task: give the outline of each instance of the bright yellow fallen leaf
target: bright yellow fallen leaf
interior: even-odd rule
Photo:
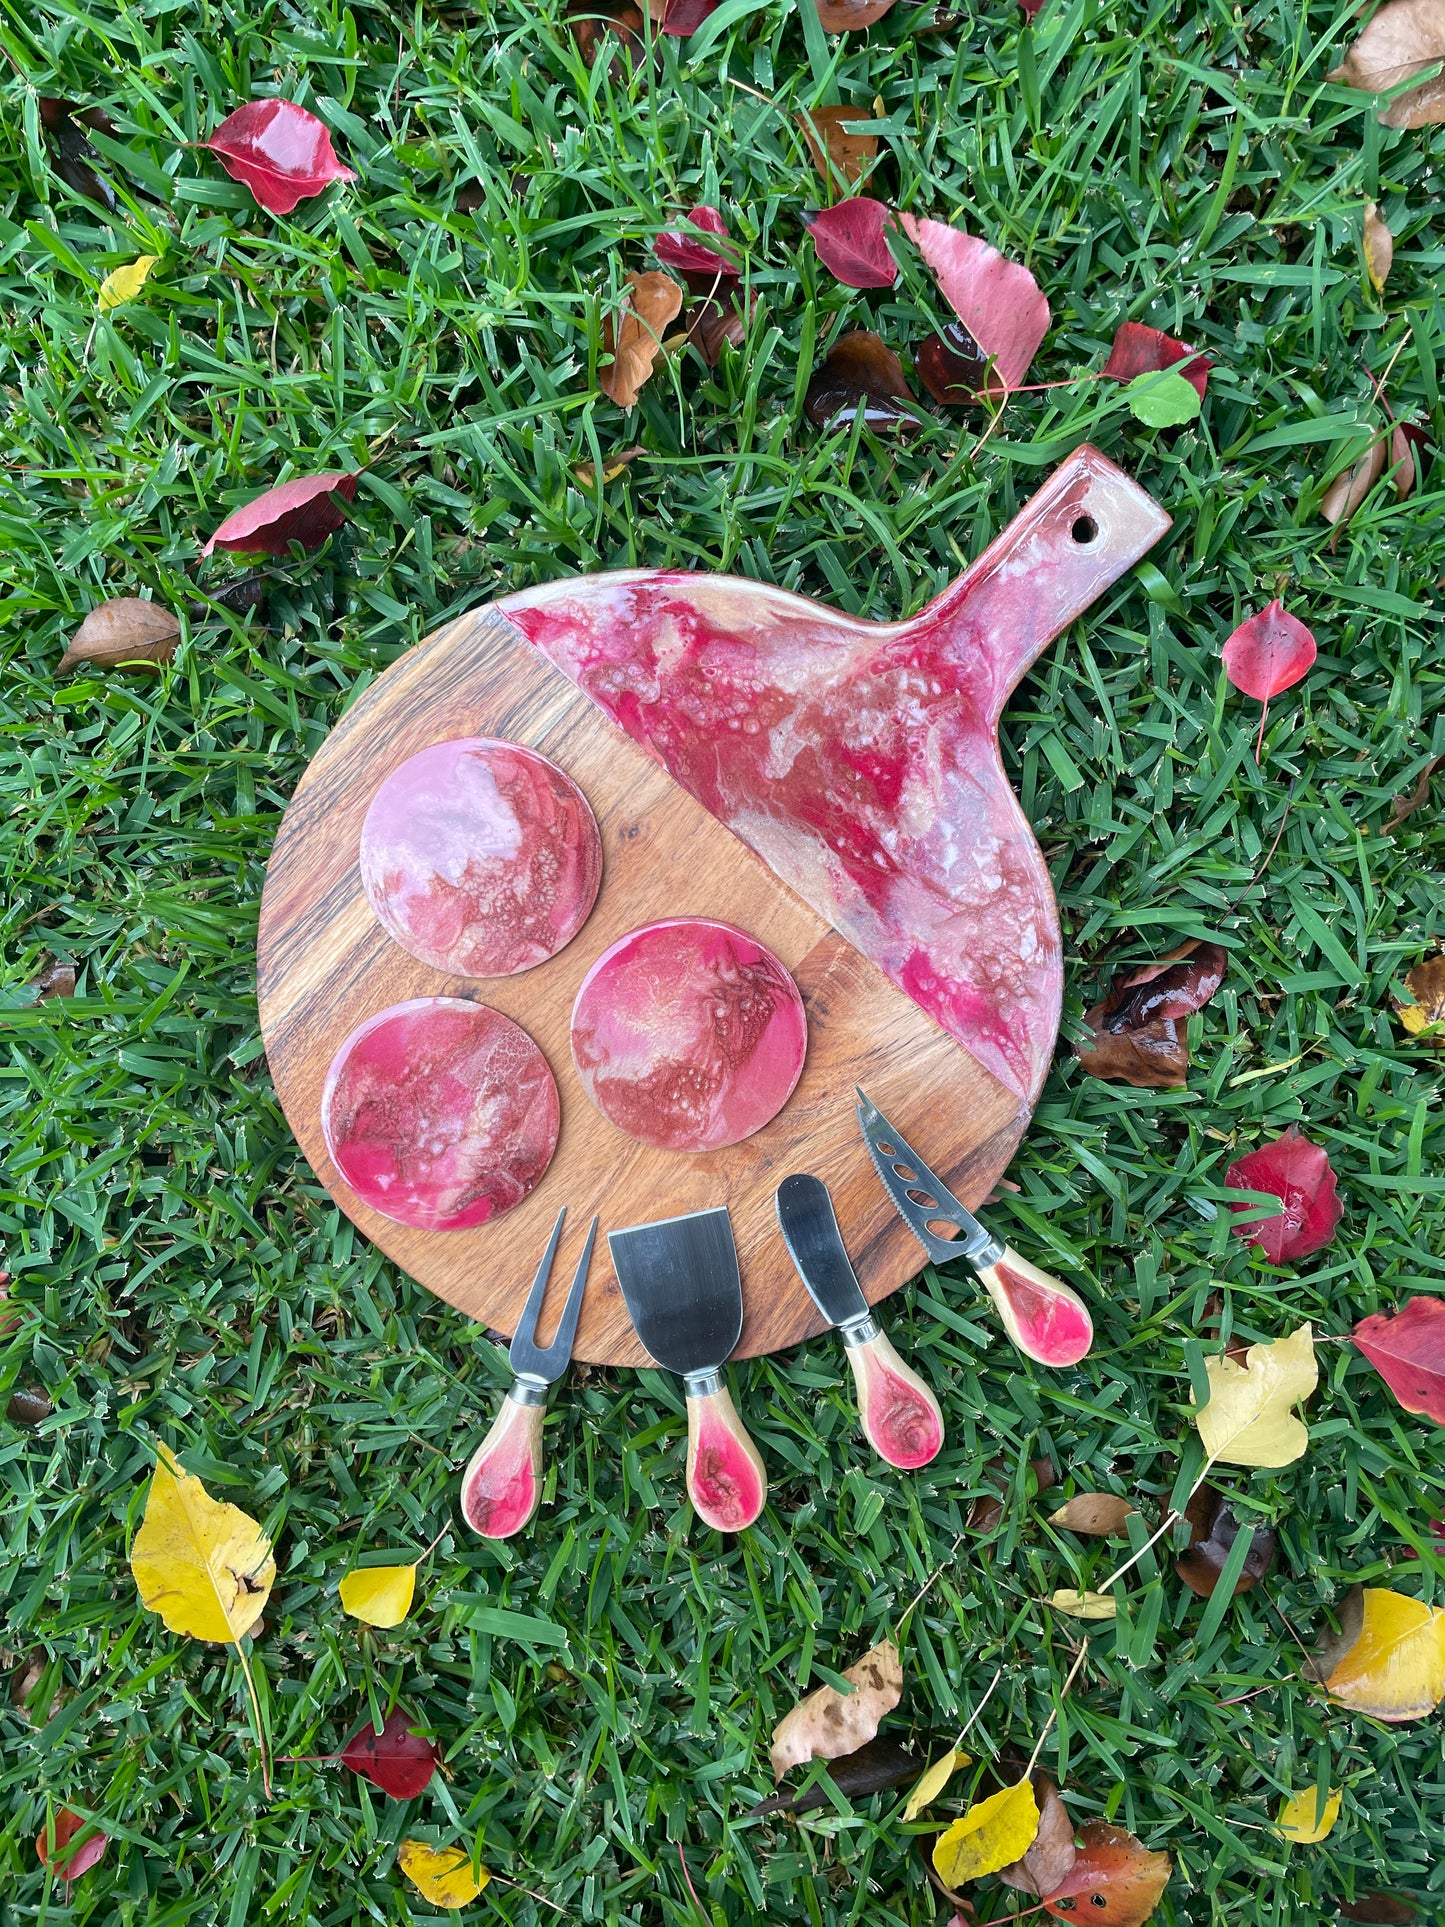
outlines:
[[[940,1796],[955,1771],[970,1763],[970,1755],[954,1747],[930,1765],[914,1786],[905,1805],[902,1817],[904,1822],[909,1822]]]
[[[471,1855],[459,1847],[434,1848],[421,1841],[407,1839],[400,1845],[398,1857],[402,1871],[422,1895],[433,1904],[448,1909],[460,1908],[476,1898],[490,1880],[490,1872],[482,1866],[474,1873]]]
[[[1285,1837],[1296,1844],[1316,1844],[1323,1840],[1335,1826],[1341,1809],[1342,1789],[1331,1788],[1320,1813],[1316,1788],[1312,1787],[1284,1800],[1276,1817],[1275,1827]]]
[[[1117,1601],[1112,1595],[1088,1590],[1060,1589],[1051,1596],[1048,1603],[1057,1610],[1073,1617],[1094,1620],[1108,1620],[1117,1616]]]
[[[1040,1814],[1031,1780],[1026,1777],[1017,1784],[1004,1789],[975,1804],[940,1836],[933,1847],[933,1864],[941,1879],[951,1888],[986,1875],[1022,1858],[1039,1831]]]
[[[1314,1391],[1318,1377],[1311,1328],[1307,1323],[1285,1338],[1249,1347],[1243,1365],[1225,1355],[1205,1360],[1211,1396],[1195,1413],[1195,1421],[1210,1461],[1257,1468],[1278,1468],[1298,1460],[1308,1447],[1308,1430],[1290,1409]]]
[[[1445,1697],[1445,1610],[1432,1608],[1415,1599],[1384,1589],[1366,1588],[1358,1595],[1362,1611],[1358,1635],[1338,1656],[1323,1681],[1332,1698],[1349,1707],[1394,1724],[1428,1716]]]
[[[140,292],[159,257],[142,255],[133,262],[112,271],[102,282],[98,292],[98,309],[104,313],[134,298]]]
[[[159,1614],[169,1630],[207,1642],[236,1643],[253,1629],[264,1609],[277,1573],[271,1545],[258,1523],[235,1506],[212,1499],[198,1479],[181,1468],[169,1448],[162,1446],[146,1503],[144,1517],[130,1552],[130,1563],[144,1607]]]
[[[406,1618],[414,1599],[417,1562],[409,1565],[354,1569],[341,1579],[339,1590],[342,1607],[352,1617],[378,1628],[393,1628]]]

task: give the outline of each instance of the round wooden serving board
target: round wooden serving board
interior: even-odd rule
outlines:
[[[977,1206],[1009,1163],[1029,1111],[618,729],[490,606],[459,618],[392,665],[353,705],[309,765],[285,814],[266,876],[257,946],[261,1027],[276,1089],[298,1141],[327,1192],[378,1246],[429,1290],[488,1326],[510,1334],[559,1207],[570,1212],[542,1336],[548,1332],[592,1213],[605,1231],[723,1204],[731,1210],[746,1306],[739,1358],[785,1349],[824,1328],[786,1253],[774,1211],[775,1186],[791,1172],[813,1172],[827,1183],[867,1298],[877,1301],[918,1273],[923,1255],[877,1181],[857,1127],[853,1086],[859,1083],[969,1206]],[[541,751],[577,781],[595,812],[603,838],[604,876],[595,910],[569,946],[546,964],[505,979],[463,980],[428,968],[391,941],[371,914],[357,870],[361,822],[378,785],[403,760],[438,740],[469,735],[508,739]],[[476,999],[522,1023],[547,1055],[561,1094],[561,1134],[553,1163],[531,1195],[500,1219],[468,1230],[427,1232],[400,1225],[365,1206],[337,1173],[322,1139],[319,1105],[326,1072],[339,1045],[364,1018],[408,998],[438,994]],[[771,947],[794,976],[808,1010],[808,1057],[796,1092],[769,1126],[734,1147],[694,1156],[644,1147],[609,1124],[586,1099],[571,1062],[569,1019],[581,978],[606,946],[639,924],[689,914],[732,921]],[[612,1365],[646,1364],[600,1238],[574,1348],[579,1360]]]

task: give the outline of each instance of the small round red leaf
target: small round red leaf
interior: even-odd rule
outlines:
[[[860,195],[804,217],[821,263],[843,284],[858,289],[892,287],[900,272],[886,241],[886,231],[892,220],[891,210],[875,199]]]
[[[1128,382],[1143,374],[1174,368],[1195,387],[1202,400],[1205,395],[1208,375],[1212,364],[1207,357],[1158,329],[1134,322],[1124,322],[1117,331],[1103,374]]]
[[[380,1734],[369,1724],[350,1740],[339,1757],[356,1774],[367,1778],[396,1800],[414,1798],[427,1788],[439,1760],[431,1740],[410,1730],[412,1716],[399,1709],[388,1716]]]
[[[1331,1241],[1343,1213],[1327,1151],[1293,1128],[1279,1138],[1232,1163],[1224,1179],[1229,1188],[1270,1194],[1283,1200],[1284,1212],[1260,1221],[1261,1206],[1245,1203],[1232,1206],[1236,1215],[1256,1222],[1235,1224],[1234,1232],[1257,1246],[1276,1266],[1313,1254]]]
[[[1223,644],[1223,658],[1228,678],[1236,688],[1263,702],[1300,681],[1316,660],[1317,648],[1312,632],[1276,600],[1241,624]]]
[[[70,1851],[70,1842],[91,1823],[66,1806],[55,1817],[53,1826],[54,1842],[54,1859],[50,1855],[46,1829],[42,1828],[36,1840],[36,1851],[42,1864],[67,1882],[75,1880],[98,1864],[105,1852],[107,1837],[103,1831],[95,1831],[77,1847]]]
[[[292,541],[307,549],[316,547],[346,520],[344,509],[333,499],[338,496],[348,503],[354,500],[359,474],[329,471],[293,479],[261,494],[229,515],[203,547],[202,555],[209,555],[218,547],[232,552],[288,555]]]
[[[248,186],[259,204],[275,215],[289,214],[301,199],[319,194],[331,181],[353,181],[356,175],[337,160],[328,129],[314,114],[290,101],[264,98],[247,103],[227,117],[204,145],[216,154],[229,175]]]
[[[735,277],[739,271],[736,261],[729,252],[712,248],[692,234],[682,230],[666,230],[657,237],[653,251],[664,266],[686,272]],[[686,220],[693,227],[726,239],[729,232],[719,209],[701,203],[687,213]]]

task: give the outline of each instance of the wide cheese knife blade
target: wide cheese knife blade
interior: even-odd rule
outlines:
[[[775,1193],[782,1235],[806,1288],[825,1318],[841,1332],[854,1376],[864,1432],[882,1458],[901,1469],[917,1469],[935,1458],[943,1442],[943,1421],[938,1403],[928,1384],[901,1359],[874,1319],[849,1259],[827,1186],[815,1176],[800,1174],[786,1178]]]
[[[936,1265],[966,1258],[988,1292],[1012,1341],[1024,1354],[1047,1366],[1072,1366],[1085,1356],[1093,1341],[1092,1319],[1082,1300],[1070,1288],[1001,1243],[955,1197],[861,1089],[855,1086],[858,1118],[872,1161],[897,1210]],[[957,1227],[963,1237],[950,1238],[933,1228],[938,1225]]]
[[[699,1517],[720,1531],[737,1532],[755,1522],[768,1493],[765,1467],[724,1386],[720,1369],[741,1335],[743,1304],[738,1262],[728,1211],[723,1207],[632,1227],[607,1235],[613,1263],[632,1322],[644,1346],[659,1365],[683,1376],[688,1418],[687,1490]]]

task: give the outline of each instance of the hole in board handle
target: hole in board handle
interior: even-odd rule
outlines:
[[[1088,545],[1094,542],[1099,532],[1097,522],[1089,515],[1082,515],[1075,520],[1071,529],[1071,535],[1074,542],[1080,545]]]

